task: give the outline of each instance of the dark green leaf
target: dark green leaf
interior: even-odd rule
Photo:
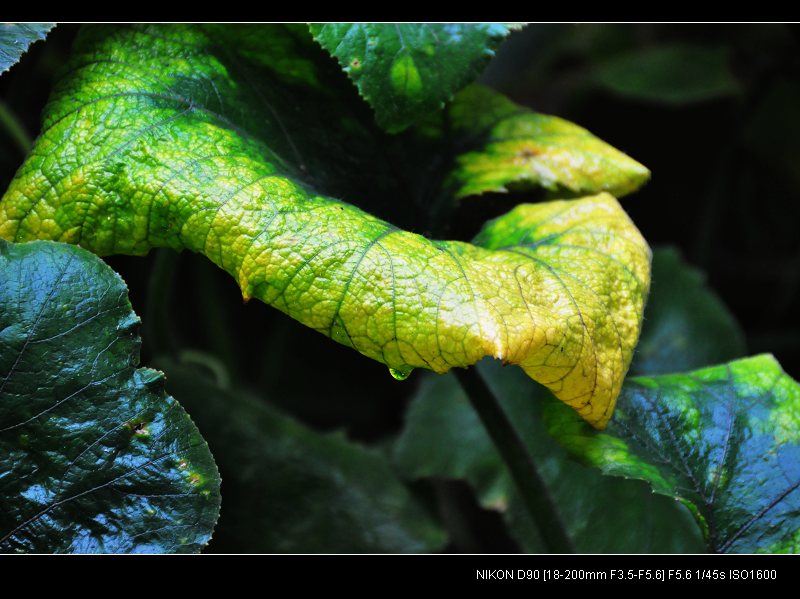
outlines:
[[[513,26],[494,23],[453,24],[417,23],[330,23],[310,25],[311,31],[317,41],[336,58],[358,88],[360,93],[375,110],[377,122],[389,132],[401,131],[428,112],[440,109],[457,91],[475,79]]]
[[[551,491],[579,551],[586,552],[693,552],[702,550],[702,542],[687,510],[672,501],[653,494],[643,483],[608,478],[570,459],[565,452],[545,431],[541,418],[543,401],[549,393],[513,369],[503,368],[499,363],[483,361],[478,367],[525,441]],[[481,423],[454,377],[447,375],[440,377],[427,377],[409,408],[405,428],[395,447],[396,459],[404,474],[410,478],[435,477],[467,480],[474,488],[483,507],[503,512],[509,524],[509,530],[526,552],[540,552],[545,550],[503,463]]]
[[[717,552],[800,552],[800,385],[784,373],[772,355],[762,355],[688,373],[634,378],[626,382],[614,416],[605,433],[596,432],[552,401],[545,410],[549,430],[574,454],[600,468],[606,474],[649,481],[655,492],[676,498],[691,509],[704,532],[710,550]]]
[[[240,552],[330,552],[424,552],[437,550],[444,542],[443,532],[413,499],[381,454],[348,441],[342,434],[321,434],[311,430],[244,392],[223,390],[196,368],[163,359],[157,364],[167,372],[169,389],[177,395],[189,398],[187,406],[213,448],[224,480],[225,506],[215,533],[214,550]]]
[[[595,74],[595,80],[601,85],[621,95],[644,101],[676,105],[682,105],[725,97],[737,93],[740,88],[728,65],[728,53],[725,47],[707,47],[684,44],[658,46],[650,49],[640,50],[614,58],[600,65]]]
[[[140,321],[131,308],[124,282],[96,256],[78,247],[44,241],[13,245],[0,239],[0,505],[0,552],[77,552],[81,553],[156,552],[197,552],[208,542],[220,509],[219,476],[207,445],[182,407],[164,392],[163,374],[147,368],[137,369],[140,341],[136,331]]]
[[[722,302],[706,284],[704,274],[684,263],[676,248],[661,248],[653,252],[651,291],[645,310],[643,329],[630,370],[631,375],[651,375],[684,371],[722,362],[743,356],[745,352],[744,336],[737,322]]]
[[[44,39],[50,30],[54,27],[56,23],[0,23],[0,75],[16,64],[32,43]]]

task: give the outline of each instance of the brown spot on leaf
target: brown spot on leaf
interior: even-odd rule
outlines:
[[[147,423],[143,421],[131,421],[126,425],[131,431],[135,435],[139,437],[145,437],[150,435],[150,432],[147,427]]]

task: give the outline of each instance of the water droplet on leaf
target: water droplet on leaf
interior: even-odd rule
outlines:
[[[404,370],[396,369],[390,367],[389,370],[393,378],[400,381],[407,379],[411,373],[412,369]]]

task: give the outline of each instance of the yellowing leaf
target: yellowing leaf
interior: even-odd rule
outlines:
[[[444,126],[459,144],[455,167],[448,181],[458,198],[489,192],[501,192],[523,187],[540,186],[555,192],[566,191],[575,194],[588,194],[606,191],[619,197],[635,191],[649,179],[649,170],[635,160],[601,140],[582,127],[558,117],[538,113],[516,104],[497,92],[479,85],[472,85],[458,94],[443,116],[433,115],[419,127],[425,135],[441,135],[439,122],[444,121]]]
[[[598,428],[607,423],[636,343],[649,284],[650,250],[615,198],[605,193],[579,200],[520,206],[486,225],[473,242],[434,241],[397,227],[317,190],[327,182],[313,151],[325,138],[289,133],[275,106],[290,110],[290,93],[312,92],[323,75],[300,62],[289,66],[271,58],[277,42],[258,29],[238,29],[237,44],[218,44],[219,31],[199,27],[90,30],[78,41],[72,71],[51,99],[44,121],[43,133],[0,204],[0,236],[12,240],[47,238],[77,243],[97,253],[143,254],[158,246],[203,253],[237,280],[246,299],[256,297],[333,339],[389,366],[402,379],[415,367],[441,372],[471,365],[487,355],[520,366]],[[301,115],[308,131],[324,130],[327,103],[321,111]],[[337,189],[340,173],[328,178],[327,188]],[[271,81],[273,86],[257,86],[254,81]]]

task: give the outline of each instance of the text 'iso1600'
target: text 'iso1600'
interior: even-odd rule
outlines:
[[[567,569],[477,569],[476,580],[511,580],[544,582],[597,581],[642,581],[665,582],[700,581],[777,580],[777,570],[759,569],[612,569],[605,570]]]

